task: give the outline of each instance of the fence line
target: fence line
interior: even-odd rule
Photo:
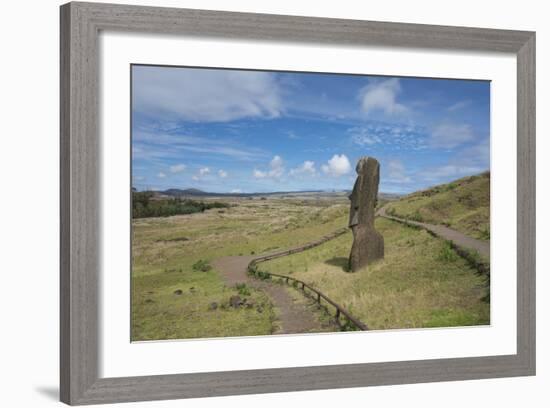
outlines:
[[[290,255],[304,251],[320,245],[339,236],[344,234],[350,230],[347,228],[342,228],[332,233],[322,237],[318,240],[310,242],[304,245],[297,247],[267,255],[257,257],[252,261],[262,262],[281,257]]]
[[[476,270],[478,274],[485,276],[488,278],[490,277],[490,265],[482,260],[479,259],[474,255],[465,247],[463,247],[452,240],[447,238],[428,228],[422,223],[416,222],[406,219],[384,214],[377,214],[380,216],[387,219],[404,225],[411,228],[420,229],[425,231],[434,237],[448,242],[452,249],[461,257],[466,260],[470,266]],[[476,249],[472,249],[473,253],[479,253]]]
[[[302,291],[306,294],[306,287],[310,292],[315,293],[314,297],[318,304],[321,305],[321,298],[336,309],[335,316],[337,323],[342,327],[339,317],[344,316],[348,322],[360,330],[367,331],[369,326],[362,322],[337,303],[320,291],[300,280],[287,275],[283,275],[269,272],[258,271],[257,264],[259,263],[301,252],[314,247],[318,246],[347,232],[349,228],[343,228],[331,234],[327,235],[316,241],[311,242],[305,245],[276,253],[258,257],[252,260],[247,267],[248,273],[262,279],[268,279],[274,276],[286,280],[287,285],[291,281],[297,284],[295,286],[301,286]]]

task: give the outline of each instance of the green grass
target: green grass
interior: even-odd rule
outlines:
[[[334,318],[334,308],[328,308],[324,305],[318,304],[315,297],[304,295],[301,289],[288,285],[282,280],[274,279],[274,282],[285,286],[286,290],[293,302],[302,305],[306,308],[313,314],[320,324],[320,329],[311,332],[339,331],[339,328]]]
[[[182,272],[165,272],[153,280],[149,277],[136,280],[133,285],[134,293],[132,307],[132,340],[143,340],[233,336],[243,336],[269,334],[273,331],[275,318],[270,301],[262,292],[252,290],[248,298],[263,309],[261,313],[255,308],[243,307],[236,309],[229,306],[230,296],[240,294],[237,289],[227,288],[220,284],[217,276],[210,272],[199,279],[181,279]],[[214,301],[217,305],[216,309],[210,308]],[[181,295],[174,294],[178,290],[182,291]]]
[[[226,287],[220,274],[212,265],[212,261],[222,256],[259,253],[271,248],[285,248],[314,240],[345,225],[347,218],[347,205],[305,206],[294,200],[264,200],[236,200],[223,214],[214,209],[200,213],[162,218],[143,218],[133,220],[132,261],[132,341],[207,337],[260,335],[271,334],[275,329],[277,312],[263,292],[247,287],[245,291],[250,293],[247,297],[262,308],[226,308],[230,297],[243,292],[244,288]],[[211,311],[210,304],[216,302],[218,307]],[[179,290],[181,295],[173,294]]]
[[[347,259],[352,241],[352,234],[346,234],[311,250],[259,264],[259,269],[274,273],[287,274],[302,280],[323,292],[349,310],[372,329],[382,329],[465,326],[489,324],[489,304],[482,300],[487,291],[484,285],[484,279],[461,258],[456,255],[445,241],[434,237],[422,230],[410,228],[386,219],[376,219],[376,226],[385,238],[385,258],[356,273],[346,272]]]
[[[437,186],[430,189],[414,193],[392,202],[387,207],[387,214],[416,221],[438,224],[443,224],[475,238],[486,240],[490,240],[490,174],[487,172],[480,175],[463,178],[450,183]]]
[[[224,256],[259,254],[307,243],[347,225],[349,201],[344,197],[337,200],[304,203],[299,199],[229,200],[231,205],[221,213],[214,209],[200,213],[162,218],[144,218],[133,220],[132,261],[132,340],[178,339],[229,336],[267,335],[277,331],[278,312],[265,293],[250,286],[227,287],[212,261]],[[352,237],[349,233],[308,251],[258,265],[260,269],[287,274],[303,280],[324,292],[374,329],[488,324],[489,320],[489,304],[480,300],[488,293],[483,279],[442,240],[433,237],[424,231],[412,229],[391,221],[377,219],[377,227],[384,236],[386,245],[386,257],[363,271],[352,274],[345,271]],[[229,299],[235,295],[246,298],[257,307],[230,308]],[[295,289],[289,286],[288,290],[297,302],[310,302]],[[320,310],[318,319],[328,319]]]

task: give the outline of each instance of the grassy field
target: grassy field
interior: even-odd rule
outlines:
[[[489,304],[481,300],[486,293],[483,279],[449,248],[446,242],[433,237],[424,231],[410,228],[386,219],[377,219],[376,226],[385,238],[385,259],[377,262],[366,269],[355,273],[346,272],[347,259],[352,241],[351,232],[311,250],[260,264],[259,268],[264,271],[292,275],[319,289],[346,308],[373,329],[411,328],[480,325],[489,323]]]
[[[225,286],[219,272],[212,268],[192,266],[202,261],[199,266],[207,265],[215,258],[230,255],[250,255],[287,247],[311,241],[347,224],[347,199],[342,197],[329,200],[283,198],[226,199],[233,206],[225,209],[213,209],[200,213],[162,218],[143,218],[133,220],[132,261],[132,341],[144,340],[272,334],[277,328],[277,311],[263,292],[249,288],[250,294],[246,296],[255,303],[257,308],[229,308],[229,298],[240,293],[237,289]]]
[[[387,214],[416,221],[438,224],[443,224],[475,238],[490,240],[490,224],[489,220],[490,208],[490,173],[486,172],[480,175],[463,178],[447,184],[437,186],[427,190],[416,192],[388,205]]]
[[[244,295],[238,288],[226,286],[219,272],[209,265],[212,261],[222,256],[259,254],[307,243],[347,225],[349,202],[344,194],[323,197],[222,198],[231,206],[199,213],[160,218],[133,219],[132,322],[132,341],[230,336],[267,335],[276,332],[279,325],[277,308],[263,291],[247,287],[246,296],[255,306],[234,308],[228,303],[232,295]],[[385,219],[376,219],[377,228],[384,235],[386,252],[385,259],[360,272],[352,274],[345,271],[351,243],[351,233],[302,253],[260,264],[262,269],[291,275],[304,280],[324,292],[374,329],[476,325],[489,323],[489,304],[481,300],[487,291],[483,277],[479,276],[441,240],[428,234]],[[287,288],[295,302],[308,302],[295,289]],[[326,324],[327,316],[316,312],[316,318]],[[437,198],[442,192],[430,196]]]

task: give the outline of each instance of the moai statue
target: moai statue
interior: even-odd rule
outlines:
[[[349,270],[354,272],[364,267],[374,261],[384,257],[384,241],[383,236],[374,228],[375,210],[377,202],[380,172],[380,166],[378,161],[371,157],[363,157],[357,162],[356,171],[358,175],[352,192],[349,198],[351,201],[349,226],[352,230],[354,240],[349,259]]]

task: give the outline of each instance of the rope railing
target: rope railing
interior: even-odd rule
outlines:
[[[335,316],[336,321],[340,327],[344,327],[340,320],[341,316],[345,317],[349,324],[360,330],[364,331],[368,330],[368,326],[355,317],[343,307],[315,288],[300,280],[287,275],[278,274],[269,272],[260,271],[257,266],[258,263],[264,262],[281,257],[304,251],[311,248],[318,246],[327,241],[335,238],[349,231],[347,228],[343,228],[316,241],[311,242],[305,245],[276,253],[258,257],[252,260],[248,265],[247,269],[249,274],[261,279],[268,279],[275,277],[282,279],[288,284],[292,281],[294,286],[301,287],[302,292],[306,293],[306,289],[315,295],[312,296],[320,306],[322,299],[335,308]]]

